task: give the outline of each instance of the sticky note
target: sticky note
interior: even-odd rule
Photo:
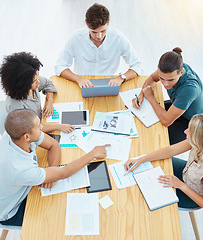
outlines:
[[[109,207],[114,204],[113,202],[107,194],[106,196],[100,199],[99,202],[101,206],[105,209]]]

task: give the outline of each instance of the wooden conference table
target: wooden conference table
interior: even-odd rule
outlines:
[[[67,192],[41,198],[41,192],[34,186],[28,195],[21,235],[21,240],[65,240],[72,239],[77,240],[81,239],[86,240],[158,240],[176,240],[181,239],[181,234],[177,203],[154,211],[149,210],[137,185],[123,189],[118,190],[109,170],[110,178],[113,190],[99,193],[99,198],[104,197],[107,193],[114,203],[113,205],[105,210],[99,205],[100,235],[94,236],[65,236],[65,228],[66,200]],[[54,96],[54,102],[70,102],[83,101],[83,105],[84,109],[88,109],[90,114],[90,125],[92,125],[96,111],[106,112],[126,109],[119,95],[117,96],[89,98],[82,98],[80,89],[77,84],[58,77],[54,75],[51,79],[58,90],[58,94]],[[169,145],[167,128],[163,127],[160,122],[148,128],[147,128],[136,118],[134,117],[139,136],[138,138],[134,138],[131,146],[130,157],[133,157],[148,153],[163,147]],[[84,155],[84,152],[80,149],[70,149],[66,148],[62,149],[61,164],[67,163]],[[123,84],[120,91],[125,91],[142,86],[146,78],[144,75],[133,80],[131,80]],[[153,167],[161,166],[165,174],[173,174],[171,159],[153,162]],[[43,167],[47,166],[47,151],[39,148],[37,150],[39,166]],[[155,97],[163,107],[163,97],[161,84],[157,84],[155,88]],[[117,163],[116,160],[107,159],[107,164]],[[86,192],[86,189],[70,191],[75,193]],[[85,76],[85,78],[95,78],[95,76]]]

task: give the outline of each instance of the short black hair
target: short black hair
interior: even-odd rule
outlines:
[[[5,122],[5,129],[12,139],[19,140],[24,134],[29,133],[31,134],[32,133],[32,129],[34,126],[34,119],[35,119],[37,115],[36,114],[33,110],[23,109],[19,109],[13,111],[8,114],[6,119]]]
[[[24,52],[18,52],[20,53],[15,53],[4,58],[0,69],[1,83],[4,90],[7,95],[14,99],[19,100],[27,99],[29,91],[31,88],[32,83],[35,75],[42,65],[38,58],[34,56],[30,53]]]
[[[104,6],[100,4],[95,3],[87,10],[86,15],[86,24],[87,24],[89,28],[94,30],[101,26],[103,26],[109,22],[109,18],[110,14],[108,9]]]

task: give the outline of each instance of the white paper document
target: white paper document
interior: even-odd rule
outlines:
[[[132,120],[132,124],[130,130],[130,135],[126,135],[124,136],[130,138],[139,137],[137,129],[135,123],[133,116],[130,110],[120,110],[122,111],[117,111],[109,112],[109,114],[120,115],[125,115],[132,119],[131,122]]]
[[[120,114],[115,114],[100,112],[96,112],[92,128],[92,130],[104,132],[121,134],[128,135],[130,135],[130,132],[132,124],[132,118],[129,118],[128,115]]]
[[[151,162],[145,162],[143,163],[132,172],[126,173],[125,175],[126,171],[124,167],[124,163],[122,162],[118,162],[120,163],[117,163],[109,165],[108,166],[115,182],[118,189],[122,189],[127,187],[135,185],[136,183],[135,178],[134,180],[133,175],[141,172],[146,171],[152,168],[153,168]],[[137,157],[138,158],[142,156]]]
[[[41,193],[42,197],[68,191],[75,189],[81,188],[85,187],[90,186],[90,182],[88,173],[87,166],[86,166],[70,177],[62,180],[58,180],[56,183],[53,188],[49,189],[41,188]]]
[[[72,132],[67,134],[68,133],[61,132],[61,136],[60,143],[61,148],[76,148],[78,147],[77,144],[78,141],[81,140],[88,135],[91,131],[91,127],[89,126],[87,127],[81,127],[80,129],[76,129]]]
[[[148,127],[160,121],[156,114],[149,101],[145,98],[144,99],[140,109],[137,109],[132,106],[132,99],[135,98],[135,94],[139,95],[141,91],[141,88],[136,88],[138,89],[135,89],[119,93],[125,105],[146,127]]]
[[[54,103],[53,106],[53,115],[47,118],[46,121],[47,123],[54,122],[60,122],[61,115],[62,111],[75,110],[83,110],[83,102],[67,102],[63,103]]]
[[[66,216],[65,235],[99,235],[99,202],[98,193],[90,193],[92,194],[84,193],[67,193],[67,199]]]
[[[158,182],[158,177],[161,175],[165,175],[163,171],[160,166],[155,168],[154,168],[144,172],[133,175],[133,176],[137,182],[138,185],[147,204],[150,210],[154,210],[171,204],[175,203],[179,201],[174,191],[171,187],[163,187],[164,185]]]
[[[78,147],[79,147],[86,153],[87,153],[92,150],[95,146],[99,146],[107,144],[110,144],[111,146],[106,148],[107,152],[107,154],[106,158],[108,158],[123,161],[125,162],[128,159],[131,146],[132,139],[129,139],[124,137],[120,135],[116,135],[105,133],[96,132],[92,132],[89,134],[84,138],[80,141],[77,142]]]

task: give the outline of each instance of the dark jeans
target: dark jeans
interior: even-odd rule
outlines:
[[[173,124],[168,127],[169,139],[171,145],[182,141],[186,139],[186,136],[184,132],[188,127],[189,120],[185,119],[185,118],[181,116],[173,122]],[[168,100],[164,102],[165,106],[165,110],[167,110],[169,109],[171,105],[171,101],[169,100]]]
[[[0,221],[0,222],[2,225],[17,226],[22,226],[22,225],[24,214],[26,204],[27,196],[22,202],[17,212],[14,216],[9,219],[5,221]]]
[[[195,203],[195,202],[179,189],[176,189],[176,193],[179,199],[178,206],[182,208],[196,208],[200,206]],[[182,173],[185,166],[187,162],[187,161],[174,157],[172,157],[172,161],[174,173],[174,175],[180,179],[182,181],[183,181],[182,177]]]

